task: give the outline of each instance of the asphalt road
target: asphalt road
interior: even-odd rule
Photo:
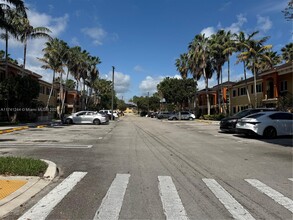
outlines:
[[[292,138],[287,137],[270,140],[240,137],[232,134],[223,134],[218,131],[218,125],[203,123],[196,121],[166,121],[149,118],[142,118],[134,116],[125,116],[120,121],[112,122],[108,125],[77,125],[25,130],[11,133],[0,136],[0,154],[4,155],[25,156],[50,160],[56,163],[59,169],[59,174],[52,183],[23,206],[14,210],[6,219],[28,218],[33,219],[45,218],[52,219],[194,219],[293,219],[293,201]]]

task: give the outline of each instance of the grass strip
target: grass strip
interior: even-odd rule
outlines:
[[[36,159],[29,158],[13,157],[0,157],[0,174],[3,175],[27,176],[43,176],[48,166],[46,162]]]

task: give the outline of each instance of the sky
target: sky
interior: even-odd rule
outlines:
[[[281,48],[292,41],[292,22],[286,21],[282,12],[287,5],[289,0],[247,0],[243,1],[237,0],[24,0],[25,4],[28,9],[28,14],[31,24],[35,27],[47,27],[52,31],[51,36],[66,41],[70,47],[78,46],[87,51],[93,56],[98,56],[102,62],[98,67],[101,78],[112,80],[112,67],[115,66],[114,79],[115,90],[118,98],[127,101],[134,96],[142,96],[151,95],[156,92],[157,84],[166,77],[181,77],[175,66],[175,60],[183,53],[187,52],[188,45],[197,34],[204,33],[207,37],[221,29],[235,33],[242,31],[249,33],[259,30],[258,37],[270,36],[267,44],[273,44],[273,50],[279,53]],[[28,44],[26,68],[43,76],[43,80],[52,82],[52,72],[41,68],[42,64],[37,58],[43,56],[42,51],[44,47],[45,39],[29,40]],[[23,45],[11,37],[9,44],[9,54],[13,59],[17,59],[20,65],[23,61]],[[236,63],[236,59],[234,55],[231,59],[231,81],[240,80],[243,74],[242,65]],[[223,81],[227,80],[227,64],[223,68]],[[217,81],[214,76],[209,82],[210,87],[215,85]],[[202,78],[198,84],[199,89],[204,88],[204,83]],[[5,49],[4,41],[0,41],[0,49]]]

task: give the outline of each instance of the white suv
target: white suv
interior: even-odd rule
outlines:
[[[100,110],[99,113],[108,115],[109,119],[111,119],[111,117],[112,113],[111,115],[112,111],[110,110]],[[117,111],[113,110],[113,114],[114,120],[118,118],[119,117]]]

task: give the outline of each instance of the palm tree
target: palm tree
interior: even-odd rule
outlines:
[[[228,82],[230,82],[230,57],[236,50],[235,39],[236,35],[231,33],[229,30],[224,37],[224,50],[223,52],[226,57],[228,65]]]
[[[9,31],[15,29],[9,20],[7,20],[6,13],[8,12],[6,11],[11,9],[10,5],[16,9],[17,11],[25,13],[25,8],[23,0],[3,0],[1,4],[0,5],[0,29],[4,29]]]
[[[265,54],[265,52],[271,49],[273,45],[263,45],[263,44],[268,38],[269,37],[265,37],[261,39],[256,41],[250,41],[247,43],[243,43],[243,46],[246,47],[247,51],[242,52],[239,56],[240,61],[241,60],[245,60],[248,64],[248,68],[252,71],[254,78],[254,90],[255,98],[254,107],[257,107],[258,105],[256,83],[256,78],[258,74],[262,69],[263,67],[263,63],[272,63],[272,61],[270,57]]]
[[[15,22],[18,27],[19,36],[20,40],[24,45],[24,53],[23,70],[25,69],[26,63],[27,44],[28,40],[29,39],[46,38],[50,40],[51,38],[49,34],[47,33],[51,33],[50,29],[49,29],[45,27],[34,27],[32,26],[27,18],[24,17]]]
[[[281,47],[282,56],[283,60],[287,63],[292,61],[293,59],[293,43],[290,43],[286,45],[282,48]]]
[[[210,115],[210,103],[208,89],[208,80],[212,75],[212,71],[210,71],[211,64],[209,58],[210,60],[210,46],[208,38],[205,37],[205,34],[198,34],[200,35],[196,35],[192,42],[189,44],[190,58],[190,67],[191,71],[195,74],[194,78],[197,79],[202,75],[203,75],[205,82],[205,86],[207,103],[208,115]]]
[[[188,74],[189,69],[188,64],[188,54],[186,53],[182,53],[184,54],[180,54],[180,58],[176,59],[175,65],[177,68],[177,70],[180,74],[183,79],[186,79]]]
[[[250,42],[251,41],[252,41],[254,36],[260,32],[257,31],[252,33],[247,36],[247,39],[245,33],[241,31],[241,32],[238,33],[237,38],[236,45],[237,51],[239,51],[241,53],[245,51],[247,51],[247,47],[243,45],[248,44],[249,46]],[[244,78],[246,90],[247,97],[248,99],[249,107],[251,107],[252,106],[251,101],[250,93],[248,88],[247,79],[246,68],[248,60],[241,60],[239,56],[238,59],[236,63],[243,62],[243,68]]]
[[[41,67],[45,69],[49,69],[53,70],[53,75],[51,88],[49,96],[47,101],[46,108],[48,108],[51,97],[53,92],[55,80],[55,74],[57,73],[61,73],[65,70],[63,70],[63,65],[61,57],[59,53],[60,51],[60,40],[56,38],[52,39],[50,39],[47,43],[46,41],[46,46],[43,50],[44,53],[43,58],[38,58],[40,61],[44,63],[45,64]]]
[[[218,95],[219,113],[221,108],[223,109],[225,114],[226,114],[226,108],[222,108],[222,106],[223,96],[221,100],[221,98],[220,95],[219,95],[222,90],[222,86],[223,82],[222,77],[222,68],[224,65],[226,61],[226,57],[224,53],[224,48],[225,32],[224,30],[220,30],[215,34],[213,34],[210,38],[211,59],[211,63],[213,67],[217,74],[218,88],[220,83],[221,86],[218,90]],[[221,79],[221,84],[220,82]],[[220,88],[220,92],[219,90]]]
[[[7,24],[5,24],[6,28],[5,29],[5,33],[1,34],[1,39],[4,39],[5,41],[5,55],[6,53],[5,60],[5,74],[7,77],[8,71],[8,47],[9,35],[11,35],[16,38],[17,38],[18,34],[18,30],[16,25],[15,27],[15,20],[17,20],[24,17],[26,18],[27,16],[24,8],[12,8],[7,5],[6,6],[2,8],[4,14],[3,14],[5,21],[3,21]]]

